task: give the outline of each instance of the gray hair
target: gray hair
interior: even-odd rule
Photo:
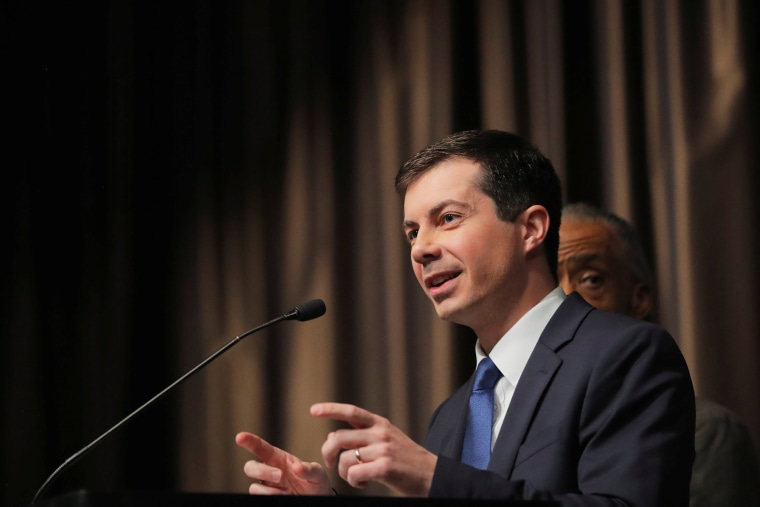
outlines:
[[[629,222],[616,215],[585,203],[573,203],[565,206],[562,212],[563,219],[573,219],[586,222],[601,223],[608,225],[620,242],[626,257],[625,261],[638,281],[652,282],[652,271],[644,253],[641,243],[635,230]]]

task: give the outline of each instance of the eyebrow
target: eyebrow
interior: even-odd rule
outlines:
[[[469,210],[474,209],[471,205],[459,200],[451,199],[446,200],[442,201],[434,206],[427,212],[426,217],[435,216],[439,214],[442,210],[451,205],[457,205],[465,208]],[[415,222],[410,220],[404,220],[402,224],[402,229],[405,230],[419,225]]]
[[[595,253],[586,253],[582,254],[573,255],[568,257],[564,260],[564,264],[580,264],[602,259],[602,255]]]

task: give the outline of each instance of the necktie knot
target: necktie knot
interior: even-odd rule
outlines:
[[[492,390],[502,375],[498,368],[489,357],[485,357],[477,366],[475,380],[472,392],[486,390]]]

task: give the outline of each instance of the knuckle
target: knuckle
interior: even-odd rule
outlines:
[[[386,457],[378,459],[375,463],[376,467],[376,471],[379,478],[384,480],[391,476],[393,469],[392,465],[392,461]]]
[[[393,453],[393,447],[390,442],[386,441],[385,442],[378,444],[379,449],[380,453],[382,456],[391,457]]]

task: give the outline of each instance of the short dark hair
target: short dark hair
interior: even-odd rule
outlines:
[[[630,223],[617,215],[583,202],[579,202],[566,205],[563,210],[563,217],[586,222],[606,224],[611,230],[620,243],[625,257],[623,260],[633,276],[635,281],[652,283],[653,274],[636,231]]]
[[[548,211],[550,221],[549,228],[544,244],[544,250],[550,270],[556,281],[559,232],[562,205],[561,184],[552,164],[536,147],[515,134],[496,130],[470,130],[453,134],[420,151],[400,168],[395,179],[396,190],[403,197],[409,186],[425,173],[441,163],[453,158],[462,158],[479,164],[481,168],[480,189],[494,201],[499,219],[513,222],[524,210],[533,205],[541,205]]]

